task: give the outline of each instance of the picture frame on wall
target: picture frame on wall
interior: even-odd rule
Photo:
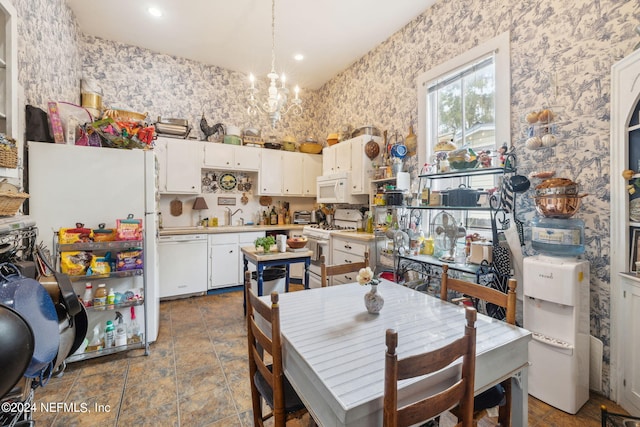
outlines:
[[[633,272],[637,274],[640,273],[637,267],[640,265],[640,254],[639,250],[640,244],[640,229],[634,228],[631,243],[630,260],[630,264],[629,268],[630,272]]]

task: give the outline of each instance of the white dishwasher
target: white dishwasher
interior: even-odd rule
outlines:
[[[158,245],[159,261],[159,298],[166,298],[206,293],[207,289],[207,271],[208,267],[207,248],[207,234],[187,234],[183,235],[160,236]]]

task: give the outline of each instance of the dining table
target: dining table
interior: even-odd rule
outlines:
[[[398,358],[435,350],[463,335],[465,321],[464,308],[460,306],[383,279],[378,286],[378,293],[384,297],[384,306],[378,314],[371,314],[365,309],[364,296],[370,287],[353,283],[281,294],[279,300],[284,372],[317,424],[321,426],[336,426],[363,427],[382,426],[385,358],[385,330],[394,328],[398,333]],[[527,390],[528,344],[532,336],[529,331],[479,313],[476,323],[477,333],[475,380],[474,389],[477,394],[508,378],[512,377],[512,426],[527,426],[528,400]],[[461,360],[436,373],[398,382],[398,400],[401,405],[441,391],[459,378]]]

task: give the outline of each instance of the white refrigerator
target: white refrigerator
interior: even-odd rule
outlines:
[[[157,220],[158,202],[156,160],[153,151],[101,148],[37,142],[29,142],[27,154],[28,181],[25,185],[30,196],[28,200],[30,217],[35,220],[38,228],[38,241],[42,241],[49,249],[53,249],[54,233],[63,227],[74,227],[76,223],[83,223],[86,228],[96,228],[103,222],[107,228],[115,227],[116,219],[125,219],[130,213],[135,218],[143,219],[144,275],[114,279],[118,281],[131,281],[131,287],[142,288],[146,279],[145,303],[147,312],[146,330],[149,342],[155,341],[158,334],[159,316],[158,261],[157,249],[158,229]],[[144,316],[144,306],[135,306],[136,318],[141,327]],[[74,282],[75,292],[84,287],[84,281]],[[90,340],[94,325],[90,316],[88,334]],[[128,309],[122,313],[127,321],[130,315]]]

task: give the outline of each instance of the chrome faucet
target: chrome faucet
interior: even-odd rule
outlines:
[[[232,213],[230,207],[226,207],[225,218],[226,216],[226,225],[229,226],[233,225],[232,223],[233,217],[237,212],[243,213],[242,209],[240,208],[239,208],[234,211]],[[242,219],[242,223],[244,224],[244,219]]]

